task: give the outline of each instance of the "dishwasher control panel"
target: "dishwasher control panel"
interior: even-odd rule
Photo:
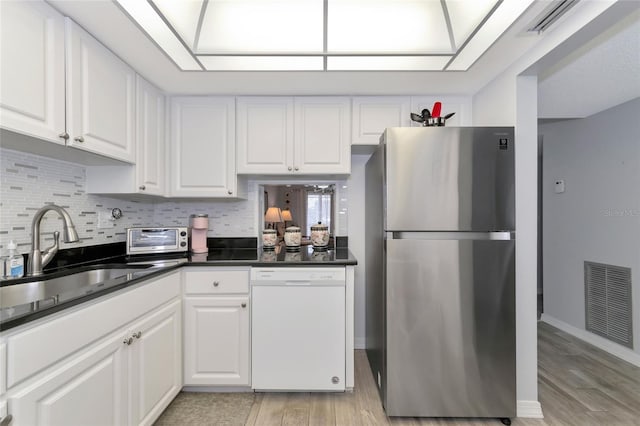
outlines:
[[[251,268],[251,281],[340,281],[344,282],[346,277],[345,268],[311,268],[299,267],[267,268],[262,267],[258,268]]]

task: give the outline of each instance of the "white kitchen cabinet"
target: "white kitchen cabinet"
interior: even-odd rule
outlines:
[[[138,323],[129,328],[133,341],[128,352],[128,378],[132,392],[129,398],[129,411],[130,419],[129,424],[136,425],[151,425],[160,415],[182,388],[182,374],[181,305],[181,300],[177,300],[155,313],[149,315]]]
[[[2,68],[0,74],[0,127],[64,145],[65,140],[58,136],[65,133],[65,80],[64,17],[44,2],[24,1],[1,1],[0,6],[0,63]]]
[[[409,96],[401,97],[381,96],[352,97],[352,137],[351,141],[352,145],[378,145],[381,136],[384,130],[389,127],[405,127],[411,125],[410,115],[411,103]]]
[[[135,72],[126,64],[69,18],[65,18],[66,32],[66,93],[68,145],[73,147],[127,162],[135,163]]]
[[[281,174],[291,172],[293,168],[293,161],[294,143],[293,136],[294,127],[293,123],[294,113],[293,97],[238,97],[237,102],[237,139],[238,173],[255,174]]]
[[[166,176],[164,172],[165,164],[165,96],[160,90],[137,75],[136,86],[136,136],[137,151],[136,160],[136,189],[141,193],[157,195],[164,195],[165,190]]]
[[[455,112],[455,115],[445,122],[447,127],[466,126],[472,126],[472,120],[471,114],[472,106],[472,100],[470,96],[415,96],[411,98],[411,112],[421,114],[422,110],[426,108],[432,111],[433,106],[436,101],[440,101],[442,104],[441,117],[449,113]],[[422,124],[417,122],[411,121],[411,126],[422,126]]]
[[[136,286],[129,290],[73,308],[46,319],[3,333],[2,339],[7,348],[7,401],[14,425],[152,424],[180,390],[182,383],[182,360],[181,356],[182,324],[180,292],[180,273],[176,272]]]
[[[87,193],[100,194],[142,194],[156,196],[164,196],[166,192],[166,185],[167,177],[165,171],[166,162],[165,149],[165,128],[166,124],[165,111],[166,98],[162,92],[138,75],[136,81],[136,165],[89,166],[86,170],[87,176]]]
[[[250,372],[249,273],[248,269],[237,270],[225,268],[190,268],[184,272],[184,386],[194,385],[225,386],[250,386]]]
[[[350,174],[351,157],[350,142],[350,119],[351,103],[348,97],[249,97],[238,99],[238,173],[253,174]]]
[[[104,425],[127,424],[127,369],[125,353],[128,349],[123,343],[124,333],[109,338],[93,349],[78,356],[64,361],[47,374],[43,374],[35,381],[18,392],[11,394],[8,401],[13,419],[12,426],[59,425]]]
[[[173,97],[171,101],[171,127],[170,150],[168,162],[171,168],[170,174],[169,197],[220,197],[233,198],[242,195],[238,193],[235,159],[235,99],[231,97]]]
[[[350,137],[351,113],[350,97],[299,97],[294,100],[295,111],[294,126],[294,139],[295,143],[294,158],[294,171],[305,174],[322,174],[327,173],[346,174],[350,173],[351,160]]]
[[[185,313],[185,344],[184,381],[186,386],[193,385],[225,385],[246,386],[250,384],[249,371],[249,296],[227,297],[219,296],[215,297],[186,297],[184,301]]]

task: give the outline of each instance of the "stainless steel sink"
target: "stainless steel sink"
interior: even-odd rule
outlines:
[[[80,293],[75,297],[82,296],[82,288],[85,293],[90,293],[100,289],[104,282],[121,277],[134,278],[133,274],[142,271],[146,268],[139,266],[134,268],[102,268],[83,271],[55,278],[0,287],[0,309],[29,303],[44,304],[58,303],[60,295],[76,291]]]

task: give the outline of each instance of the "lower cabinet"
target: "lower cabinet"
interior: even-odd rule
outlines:
[[[129,370],[127,376],[132,392],[128,399],[130,404],[129,410],[130,418],[129,424],[136,425],[148,425],[152,424],[182,388],[181,371],[182,365],[181,352],[181,301],[177,300],[158,312],[142,320],[131,329],[131,333],[127,340],[127,346],[131,347],[128,353],[128,362]],[[129,338],[133,339],[132,344],[128,345]]]
[[[134,309],[131,313],[125,308],[126,300],[138,297],[152,298],[162,292],[179,291],[178,273],[132,291],[93,305],[77,312],[81,314],[87,312],[83,322],[77,327],[91,327],[101,306],[114,303],[121,307],[121,312],[113,316],[125,317],[129,315],[133,320],[119,326],[84,348],[74,352],[28,378],[6,392],[8,411],[12,416],[11,426],[30,425],[151,425],[179,392],[182,386],[182,316],[181,301],[176,292],[172,298],[157,301],[156,308],[141,316]],[[47,325],[55,325],[57,319],[19,332],[23,335],[37,333]],[[74,333],[73,329],[67,328],[68,333]]]
[[[249,297],[219,297],[188,297],[184,299],[185,315],[184,354],[185,352],[184,375],[185,385],[229,385],[246,386],[250,385],[249,376]]]
[[[193,267],[185,270],[184,279],[184,386],[250,386],[250,320],[249,269]]]

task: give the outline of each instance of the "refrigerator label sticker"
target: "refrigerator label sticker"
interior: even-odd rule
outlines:
[[[502,150],[508,150],[508,139],[506,138],[502,138],[500,139],[499,140],[499,149]]]

